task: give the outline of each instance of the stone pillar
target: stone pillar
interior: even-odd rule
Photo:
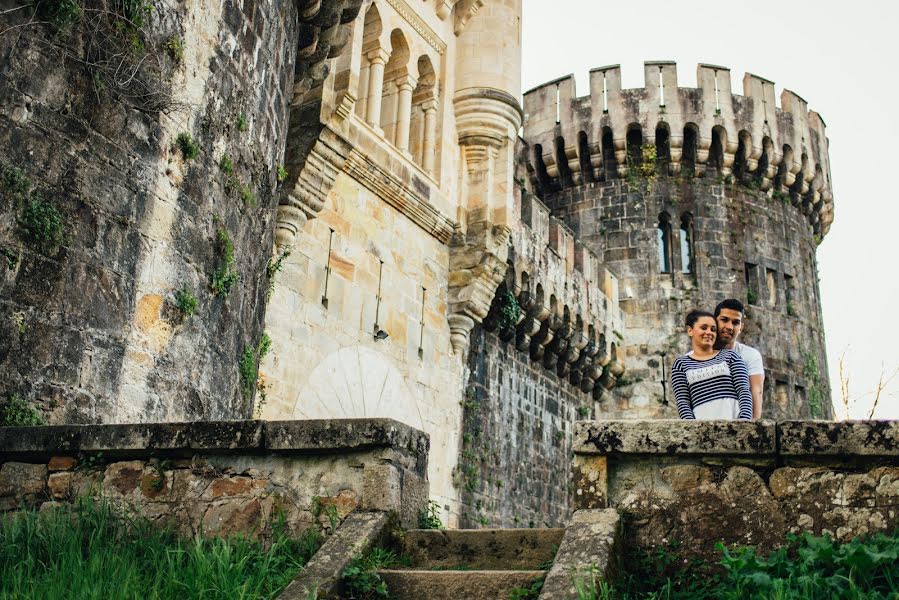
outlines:
[[[422,167],[426,173],[432,177],[435,176],[435,158],[437,130],[437,101],[431,100],[421,105],[424,112],[424,138],[422,160]]]
[[[381,48],[368,53],[369,64],[368,85],[367,110],[366,121],[375,128],[380,128],[381,102],[383,87],[384,70],[390,54]]]
[[[411,77],[405,76],[397,80],[397,119],[395,129],[394,145],[403,153],[408,153],[409,147],[409,139],[412,103],[412,94],[415,87],[415,80]]]

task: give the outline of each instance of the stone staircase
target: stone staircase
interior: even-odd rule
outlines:
[[[406,533],[402,552],[411,558],[412,567],[400,569],[383,570],[378,573],[387,584],[391,597],[397,600],[506,600],[515,588],[529,588],[536,580],[544,578],[555,556],[564,533],[564,529],[483,529],[479,530],[411,530]]]

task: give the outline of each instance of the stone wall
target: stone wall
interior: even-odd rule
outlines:
[[[615,507],[623,516],[627,547],[647,549],[677,545],[684,554],[714,558],[716,541],[731,545],[754,545],[764,552],[785,542],[788,533],[814,532],[846,541],[858,535],[894,531],[899,524],[899,422],[854,422],[768,421],[750,422],[722,421],[695,422],[665,421],[604,421],[578,423],[575,429],[574,452],[575,508]]]
[[[10,0],[0,3],[0,133],[3,169],[19,169],[30,182],[31,192],[16,191],[7,178],[0,191],[0,246],[6,258],[0,270],[0,399],[17,394],[35,403],[49,422],[126,422],[249,417],[255,380],[241,382],[238,366],[246,351],[259,344],[268,285],[266,270],[271,254],[278,164],[282,163],[295,58],[298,20],[296,2],[157,0],[138,25],[123,25],[114,7],[90,0],[80,17],[63,23],[58,16],[29,25],[33,9]],[[23,224],[37,193],[59,215],[58,244],[45,245]],[[178,308],[177,292],[187,291],[198,301],[193,317]],[[213,273],[237,276],[229,292],[213,290]],[[233,262],[227,259],[225,236],[233,246]],[[134,58],[116,68],[122,55]]]
[[[617,274],[625,326],[620,340],[631,386],[622,396],[628,399],[608,413],[628,417],[661,417],[675,414],[673,395],[666,378],[674,358],[690,349],[683,325],[684,315],[694,307],[711,311],[717,302],[730,297],[739,299],[747,306],[746,323],[741,340],[761,350],[766,368],[763,415],[768,418],[826,417],[832,415],[815,257],[816,242],[804,215],[789,203],[789,198],[765,193],[713,174],[700,177],[654,175],[644,179],[616,179],[563,190],[544,199],[552,211]],[[664,270],[660,258],[659,225],[662,212],[670,216],[670,266]],[[682,251],[683,219],[688,219],[692,245]]]
[[[388,419],[280,422],[243,421],[101,426],[56,426],[36,428],[0,428],[0,511],[30,508],[46,510],[83,496],[102,496],[118,507],[134,511],[160,524],[170,525],[183,532],[225,535],[234,533],[263,534],[280,514],[294,533],[316,523],[329,528],[355,510],[396,511],[405,527],[417,527],[419,510],[428,503],[428,435]]]
[[[545,369],[541,361],[532,361],[526,353],[520,353],[512,343],[502,341],[496,332],[488,332],[478,325],[472,332],[468,383],[464,400],[463,436],[460,459],[455,476],[463,504],[460,528],[564,526],[570,515],[570,446],[573,424],[579,418],[590,417],[593,399],[550,370]]]

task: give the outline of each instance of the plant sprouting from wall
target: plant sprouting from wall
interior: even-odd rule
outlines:
[[[216,233],[216,245],[219,262],[219,266],[212,275],[210,285],[212,293],[215,295],[227,296],[239,279],[239,275],[235,268],[234,246],[226,229],[218,229]]]
[[[270,262],[267,268],[267,274],[269,281],[269,286],[267,292],[266,301],[269,301],[274,291],[277,273],[282,270],[284,262],[290,255],[293,249],[292,246],[287,246],[274,258]]]
[[[176,307],[185,318],[188,318],[194,314],[198,306],[198,300],[191,291],[186,288],[179,289],[175,295]]]
[[[510,290],[506,290],[502,297],[502,302],[500,308],[499,328],[510,328],[516,325],[520,316],[521,310],[516,298]]]
[[[12,394],[9,398],[6,404],[0,407],[0,426],[5,427],[34,426],[46,425],[46,422],[37,410],[18,394]]]

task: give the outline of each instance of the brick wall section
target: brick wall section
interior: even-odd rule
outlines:
[[[37,404],[48,421],[77,423],[159,421],[249,417],[252,398],[241,393],[237,366],[245,347],[254,347],[261,336],[267,287],[266,267],[271,255],[277,165],[282,162],[297,32],[296,3],[228,0],[222,4],[193,0],[183,3],[157,1],[148,19],[146,47],[159,55],[164,72],[160,90],[172,103],[164,110],[128,101],[92,84],[92,73],[80,63],[89,35],[78,23],[59,36],[43,25],[24,26],[0,36],[0,141],[4,166],[20,168],[61,212],[65,226],[65,245],[55,257],[44,256],[24,240],[16,223],[22,210],[0,189],[0,249],[17,259],[0,268],[0,370],[4,371],[0,402],[16,393]],[[218,229],[227,230],[234,244],[239,281],[226,299],[211,295],[210,276],[221,262],[214,240]],[[196,315],[185,320],[175,308],[174,294],[182,288],[190,289],[200,302]],[[226,152],[233,160],[235,177],[255,198],[250,202],[241,201],[236,185],[227,186],[219,161]],[[0,5],[0,30],[25,22],[31,9],[9,12],[18,3],[4,0]],[[172,146],[181,132],[190,133],[199,145],[199,157],[189,162]],[[183,59],[175,61],[163,45],[175,36],[183,42]]]
[[[487,332],[479,325],[472,332],[469,359],[470,376],[464,400],[463,443],[456,478],[463,505],[460,527],[523,527],[564,526],[570,516],[570,444],[574,421],[589,417],[593,402],[589,394],[583,393],[553,372],[501,340],[495,332]]]
[[[747,304],[746,264],[756,265],[753,282],[757,302],[750,306],[742,341],[758,348],[764,356],[766,371],[764,414],[766,418],[828,417],[832,415],[815,258],[816,243],[805,215],[784,196],[784,200],[710,174],[704,177],[656,177],[651,180],[637,178],[633,184],[623,179],[583,185],[561,191],[543,199],[547,206],[618,275],[626,328],[618,342],[624,347],[629,387],[621,390],[625,401],[603,406],[600,415],[631,418],[675,416],[670,385],[664,396],[661,383],[675,357],[689,349],[682,322],[686,312],[695,307],[711,311],[718,301],[731,296]],[[661,273],[657,237],[660,214],[665,210],[671,217],[674,274]],[[694,246],[694,274],[681,273],[680,238],[681,214],[693,214]],[[808,403],[816,386],[820,395],[819,406],[813,410]],[[774,304],[769,305],[768,270],[773,278]]]

